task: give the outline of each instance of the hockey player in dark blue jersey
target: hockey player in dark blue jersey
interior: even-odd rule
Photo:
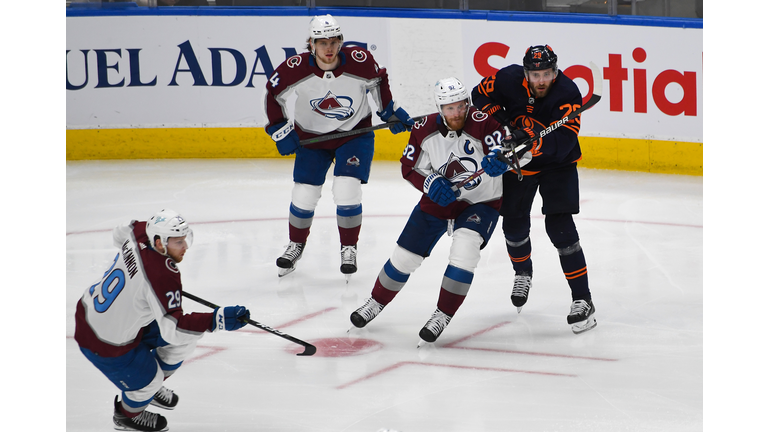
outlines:
[[[586,262],[572,215],[579,213],[579,195],[577,163],[582,157],[579,143],[580,115],[533,142],[531,150],[532,160],[521,170],[522,180],[513,171],[503,175],[503,201],[500,214],[503,218],[502,228],[515,275],[511,299],[518,312],[527,301],[532,285],[533,267],[531,257],[530,226],[530,213],[537,190],[541,196],[546,232],[558,252],[562,269],[572,292],[572,305],[567,319],[574,333],[580,333],[596,327],[595,310],[588,283]],[[511,132],[506,139],[507,145],[515,147],[532,138],[538,137],[540,132],[580,107],[582,103],[582,97],[575,83],[558,69],[556,56],[550,45],[529,46],[523,58],[523,65],[511,65],[484,79],[474,89],[472,95],[473,104],[484,112],[490,114],[503,125],[508,125]]]

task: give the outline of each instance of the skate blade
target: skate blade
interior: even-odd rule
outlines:
[[[590,316],[587,320],[580,322],[572,324],[571,328],[574,334],[579,334],[587,331],[592,329],[597,326],[596,320],[594,316]]]
[[[278,277],[283,277],[291,273],[295,270],[295,265],[294,267],[286,268],[278,268]]]
[[[431,343],[426,341],[422,339],[421,338],[419,342],[417,345],[417,349],[421,349],[423,346],[426,349],[431,346],[434,346],[434,343]]]
[[[345,274],[344,277],[345,275],[345,279],[347,286],[350,282],[351,278],[351,274]]]
[[[521,307],[517,307],[517,311],[519,315],[520,314],[522,310],[522,305]]]

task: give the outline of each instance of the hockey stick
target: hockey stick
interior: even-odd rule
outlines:
[[[364,128],[341,132],[333,134],[324,135],[299,141],[301,145],[311,144],[339,138],[361,134],[389,127],[398,124],[402,124],[402,122],[394,121]],[[424,116],[411,118],[416,122],[422,120]]]
[[[284,338],[305,347],[304,352],[296,354],[299,356],[311,356],[316,353],[316,347],[313,345],[295,338],[280,331],[255,321],[248,319],[246,320],[241,318],[241,321],[245,321],[249,324],[268,332]],[[219,307],[219,306],[200,298],[182,290],[182,296],[189,298],[194,301],[214,309]]]
[[[519,145],[515,149],[499,155],[498,158],[515,169],[518,175],[518,179],[522,180],[522,174],[517,154],[521,152],[527,151],[531,148],[534,141],[542,138],[549,134],[569,121],[575,118],[583,112],[591,108],[600,101],[602,93],[602,81],[600,68],[593,62],[589,62],[592,70],[594,84],[592,94],[589,100],[580,107],[549,126],[544,130],[539,133],[539,137],[535,138],[531,138]],[[482,175],[485,171],[482,168],[467,178],[451,187],[454,193],[458,195],[459,189],[469,182]],[[510,156],[514,160],[509,160]]]

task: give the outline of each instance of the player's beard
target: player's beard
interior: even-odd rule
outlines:
[[[466,118],[466,116],[458,116],[454,118],[447,118],[446,116],[445,120],[449,129],[455,131],[461,130],[465,124]]]
[[[538,98],[542,98],[546,96],[551,88],[553,82],[549,82],[548,84],[535,86],[536,85],[531,84],[531,90],[534,95],[534,97]]]
[[[328,66],[332,66],[337,62],[338,58],[338,53],[336,53],[329,61],[324,55],[320,55],[320,53],[316,53],[315,58],[318,62]]]

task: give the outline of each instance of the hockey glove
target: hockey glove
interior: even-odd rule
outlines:
[[[456,196],[453,191],[451,182],[438,173],[433,173],[425,179],[424,186],[424,193],[434,202],[443,207],[447,206],[456,200]]]
[[[283,122],[268,128],[267,131],[276,143],[278,151],[281,155],[286,156],[294,153],[300,147],[300,140],[298,135],[294,128],[292,123]]]
[[[517,129],[508,133],[504,138],[502,144],[506,150],[510,150],[515,148],[519,145],[530,139],[534,139],[539,136],[530,128],[523,128],[521,129]]]
[[[229,307],[217,308],[214,311],[213,331],[225,330],[230,331],[238,330],[247,324],[247,320],[250,319],[250,313],[248,309],[242,306],[227,306]]]
[[[396,120],[400,122],[389,126],[392,133],[396,134],[407,131],[410,131],[414,124],[413,120],[403,108],[395,108],[394,101],[390,101],[386,108],[381,112],[377,112],[382,121],[389,122],[392,116],[394,116]]]
[[[496,149],[490,152],[482,158],[481,166],[485,173],[492,177],[496,177],[501,175],[506,172],[509,167],[505,162],[501,161],[498,157],[500,150]]]

